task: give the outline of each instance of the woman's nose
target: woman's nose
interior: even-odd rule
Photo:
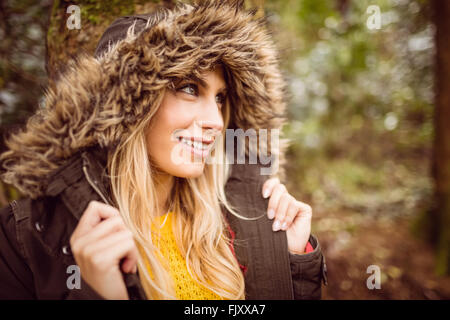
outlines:
[[[224,126],[222,114],[221,110],[218,106],[216,102],[212,103],[209,103],[202,108],[201,114],[197,117],[197,121],[200,127],[204,130],[211,130],[221,132]]]

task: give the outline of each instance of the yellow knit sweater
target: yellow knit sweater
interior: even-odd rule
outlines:
[[[177,298],[181,300],[221,300],[223,298],[197,282],[191,277],[187,269],[185,258],[182,255],[177,245],[172,229],[172,221],[173,211],[159,217],[158,225],[154,226],[154,230],[160,230],[160,237],[152,234],[152,239],[155,245],[159,247],[163,256],[168,261],[170,275],[174,281],[176,294]],[[149,265],[147,265],[149,271],[153,279],[153,276]]]

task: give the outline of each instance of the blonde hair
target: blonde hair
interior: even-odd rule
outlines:
[[[204,174],[196,178],[182,178],[174,177],[175,182],[169,198],[172,203],[171,210],[176,213],[173,217],[173,231],[178,246],[186,262],[189,272],[194,280],[225,299],[245,299],[245,288],[244,277],[237,261],[230,248],[230,240],[226,230],[226,222],[223,214],[221,204],[233,214],[238,214],[227,201],[224,188],[229,172],[229,164],[225,161],[224,134],[221,134],[211,154],[213,161],[205,164]],[[152,241],[152,230],[151,225],[155,220],[158,206],[152,169],[146,145],[146,130],[162,101],[162,94],[155,107],[137,127],[125,141],[121,142],[108,158],[108,169],[111,180],[111,187],[114,200],[125,222],[133,233],[139,251],[138,268],[142,285],[149,299],[176,299],[174,286],[158,249]],[[229,122],[230,114],[229,99],[222,110],[224,121],[224,132]],[[150,267],[152,275],[148,272],[147,263]]]

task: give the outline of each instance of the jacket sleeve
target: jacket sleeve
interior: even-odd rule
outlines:
[[[16,226],[14,217],[11,206],[8,205],[0,210],[0,300],[19,299],[35,299],[33,280],[33,275],[27,264],[24,256],[22,255],[16,235]]]
[[[29,267],[24,252],[20,247],[20,243],[17,238],[16,225],[16,221],[11,206],[9,205],[0,210],[0,300],[26,300],[37,299],[34,288],[33,273]],[[64,299],[71,300],[98,300],[104,298],[98,294],[81,278],[81,290],[69,290]]]
[[[321,288],[322,280],[326,286],[327,284],[327,273],[325,259],[322,253],[320,245],[316,237],[312,233],[309,240],[315,251],[301,255],[289,253],[291,271],[292,277],[294,296],[294,300],[306,300],[321,299]]]

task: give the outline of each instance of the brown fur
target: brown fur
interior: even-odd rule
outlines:
[[[45,94],[46,107],[37,111],[22,131],[11,135],[6,141],[9,149],[0,156],[0,162],[3,168],[2,179],[18,188],[25,195],[36,198],[44,194],[48,176],[71,156],[83,149],[98,144],[104,147],[112,147],[121,139],[125,139],[142,117],[160,100],[164,89],[176,78],[191,75],[198,77],[219,62],[223,63],[232,75],[231,84],[232,126],[244,129],[281,128],[285,120],[285,84],[279,70],[277,53],[263,19],[255,19],[256,10],[244,11],[241,0],[215,1],[209,0],[193,6],[192,11],[189,6],[180,4],[171,17],[137,34],[129,33],[128,37],[112,47],[99,60],[84,54],[72,62],[68,70]],[[281,141],[280,168],[283,162],[284,141]]]

